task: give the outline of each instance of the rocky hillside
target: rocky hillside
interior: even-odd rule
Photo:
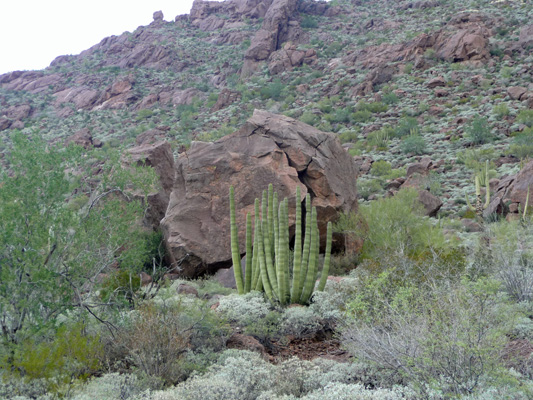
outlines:
[[[189,147],[192,141],[212,141],[239,129],[257,108],[295,118],[321,130],[336,133],[360,167],[359,196],[367,201],[396,192],[400,186],[415,186],[426,191],[426,207],[429,215],[463,216],[466,211],[464,193],[474,194],[473,175],[481,170],[488,159],[492,189],[498,188],[499,180],[520,170],[520,160],[532,156],[533,94],[533,44],[532,3],[528,1],[448,0],[421,1],[401,0],[338,0],[327,2],[304,0],[229,0],[222,2],[196,0],[189,14],[167,22],[161,12],[155,12],[153,22],[130,33],[109,37],[78,55],[60,56],[42,71],[16,71],[0,76],[0,128],[3,148],[9,145],[9,130],[35,132],[51,141],[74,140],[87,146],[129,147],[166,138],[176,156]]]

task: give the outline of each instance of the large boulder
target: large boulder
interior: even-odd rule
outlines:
[[[171,147],[169,143],[165,141],[161,141],[152,144],[146,143],[130,149],[126,153],[123,159],[124,165],[136,165],[154,168],[159,180],[160,186],[155,190],[149,194],[147,200],[148,204],[148,208],[145,214],[144,224],[148,227],[157,230],[161,221],[165,215],[169,202],[169,198],[174,182],[174,159]]]
[[[174,267],[184,276],[193,277],[227,267],[231,265],[228,187],[235,186],[235,198],[241,250],[244,254],[245,214],[254,212],[254,200],[261,197],[262,192],[271,182],[281,198],[289,197],[290,201],[291,224],[294,224],[294,198],[297,186],[301,188],[302,201],[306,194],[310,193],[313,206],[317,207],[320,233],[325,234],[326,222],[335,220],[341,212],[355,211],[357,207],[356,180],[357,167],[354,161],[342,147],[336,135],[323,132],[296,120],[264,111],[256,110],[253,115],[240,130],[213,143],[193,142],[189,150],[180,156],[176,163],[176,177],[167,212],[161,224],[170,258]]]
[[[487,217],[495,213],[499,214],[516,213],[523,211],[526,204],[527,195],[529,190],[528,208],[533,207],[533,161],[529,161],[517,174],[506,177],[499,181],[493,195],[491,195],[491,200],[489,205],[484,212],[484,216]]]

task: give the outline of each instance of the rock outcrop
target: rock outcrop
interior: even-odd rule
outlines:
[[[498,183],[489,205],[484,212],[484,216],[487,217],[495,213],[504,215],[511,214],[517,214],[525,208],[527,195],[529,189],[528,209],[533,208],[533,161],[531,161],[522,168],[518,174],[509,176],[501,179]]]
[[[263,23],[260,29],[254,36],[248,49],[245,54],[245,59],[242,71],[242,76],[248,76],[255,71],[260,63],[268,59],[271,53],[279,49],[283,43],[289,36],[289,21],[291,16],[296,12],[298,4],[298,0],[274,0],[266,12]]]
[[[169,202],[169,198],[174,182],[174,159],[170,144],[164,140],[153,144],[145,144],[129,149],[126,153],[123,162],[127,165],[139,165],[153,168],[159,178],[160,187],[155,192],[148,194],[148,208],[145,215],[144,224],[148,227],[154,229],[158,229],[161,221],[165,215]]]
[[[355,211],[357,207],[356,182],[357,168],[353,160],[342,147],[336,135],[323,132],[296,120],[264,111],[256,110],[253,115],[240,130],[213,143],[194,142],[189,150],[180,156],[176,163],[176,178],[166,215],[161,224],[172,265],[184,276],[193,277],[231,265],[229,235],[229,186],[234,186],[241,247],[244,253],[245,214],[254,212],[254,198],[260,198],[263,191],[271,182],[281,198],[293,199],[298,185],[301,189],[302,198],[310,192],[313,206],[317,207],[320,231],[324,234],[326,222],[336,219],[339,212]],[[289,206],[294,210],[294,199]]]

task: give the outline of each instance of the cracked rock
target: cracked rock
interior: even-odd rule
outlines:
[[[319,131],[315,128],[291,118],[255,109],[254,114],[240,130],[213,143],[193,142],[189,150],[180,156],[176,163],[175,180],[166,214],[161,223],[170,260],[180,274],[187,277],[194,277],[231,266],[229,207],[228,193],[231,185],[235,186],[235,198],[240,245],[244,254],[245,214],[254,212],[254,200],[261,197],[262,192],[271,182],[281,198],[289,197],[290,224],[293,229],[296,187],[300,186],[302,199],[310,192],[313,206],[317,207],[320,233],[325,237],[325,228],[328,221],[334,221],[341,212],[355,211],[357,207],[356,180],[357,167],[353,159],[342,147],[336,135]]]

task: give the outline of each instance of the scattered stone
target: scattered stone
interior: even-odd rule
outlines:
[[[183,283],[178,285],[177,292],[179,294],[187,295],[191,295],[195,297],[198,297],[198,290],[192,286],[187,284],[183,284]]]
[[[426,85],[428,88],[432,89],[438,87],[445,87],[446,85],[446,80],[441,76],[440,76],[430,80]]]
[[[508,95],[514,100],[521,100],[522,96],[527,92],[527,88],[523,87],[516,86],[512,87],[509,87],[507,90]]]
[[[233,333],[231,337],[227,340],[226,344],[226,348],[231,349],[246,350],[259,353],[263,356],[265,356],[266,352],[264,347],[258,340],[251,336],[238,333]]]
[[[144,271],[140,273],[141,285],[144,286],[151,284],[152,282],[153,281],[151,276],[145,272]]]

